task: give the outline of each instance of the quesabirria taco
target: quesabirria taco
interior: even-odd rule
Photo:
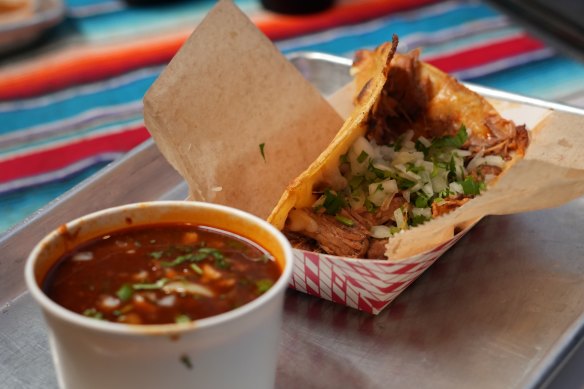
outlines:
[[[416,226],[461,206],[483,191],[518,158],[522,157],[529,141],[526,129],[502,118],[484,98],[468,89],[450,76],[420,60],[418,50],[403,55],[396,53],[397,39],[394,35],[393,40],[371,51],[359,50],[351,70],[356,88],[354,110],[332,142],[313,164],[289,186],[268,220],[283,231],[296,248],[345,257],[362,258],[385,258],[385,246],[394,233]]]

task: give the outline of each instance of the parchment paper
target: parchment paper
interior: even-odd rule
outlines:
[[[224,0],[218,3],[196,29],[146,94],[144,100],[144,115],[146,125],[164,156],[185,179],[189,187],[191,199],[229,205],[249,212],[265,219],[275,206],[287,185],[313,161],[328,144],[342,125],[342,119],[318,92],[232,2]],[[264,157],[259,147],[263,144]]]

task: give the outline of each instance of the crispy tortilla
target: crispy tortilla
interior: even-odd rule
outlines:
[[[356,91],[354,99],[355,108],[333,141],[312,165],[289,186],[268,220],[280,229],[285,229],[288,216],[293,209],[306,209],[312,206],[323,188],[342,189],[347,186],[347,181],[340,173],[340,159],[349,149],[357,139],[364,136],[379,145],[394,144],[406,131],[413,132],[415,138],[436,139],[447,136],[456,136],[462,125],[466,127],[467,137],[463,147],[474,155],[498,155],[506,160],[505,168],[499,169],[492,175],[497,175],[509,168],[515,159],[523,156],[528,143],[528,136],[524,127],[517,127],[513,122],[503,119],[484,98],[468,89],[453,78],[430,65],[420,61],[418,50],[404,55],[396,53],[397,37],[393,41],[382,45],[372,51],[364,50],[358,52],[352,70]],[[364,252],[359,240],[369,239],[368,223],[363,223],[362,215],[342,211],[340,219],[352,218],[346,226],[336,226],[337,232],[326,234],[331,244],[323,244],[318,232],[335,223],[334,217],[305,218],[309,237],[317,236],[318,251],[344,256],[363,258]],[[433,217],[449,212],[467,202],[471,197],[451,198],[432,208]],[[376,253],[385,253],[384,245],[388,240],[375,239]],[[348,241],[346,250],[338,250],[337,241]],[[297,247],[311,249],[300,241]],[[393,206],[401,207],[403,202]]]
[[[381,55],[375,56],[369,65],[372,69],[372,76],[367,82],[367,92],[356,106],[351,114],[330,144],[308,168],[290,184],[267,220],[280,230],[284,228],[287,216],[292,208],[310,207],[315,200],[313,189],[317,184],[334,177],[338,175],[338,159],[358,137],[365,134],[370,116],[387,80],[391,61],[397,48],[398,38],[394,35],[391,45],[385,45],[389,48]]]

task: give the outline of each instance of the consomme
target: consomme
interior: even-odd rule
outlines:
[[[187,322],[219,314],[233,309],[253,300],[268,290],[280,276],[281,270],[272,256],[257,244],[229,232],[209,227],[184,224],[162,224],[124,229],[97,238],[81,245],[58,260],[43,281],[43,289],[50,298],[67,309],[96,319],[129,324],[158,324]]]

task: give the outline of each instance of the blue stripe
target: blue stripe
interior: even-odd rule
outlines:
[[[282,42],[283,52],[300,51],[316,51],[339,55],[362,48],[372,48],[377,46],[381,43],[390,40],[393,33],[402,38],[412,34],[429,33],[450,28],[459,25],[463,22],[468,23],[488,18],[497,18],[501,16],[492,9],[482,4],[471,4],[463,3],[456,7],[447,8],[445,13],[438,13],[428,17],[416,18],[416,14],[420,13],[422,9],[415,11],[389,17],[373,23],[377,26],[371,29],[367,29],[362,26],[353,28],[349,27],[337,30],[328,32],[323,35],[330,38],[323,42],[294,45],[290,48],[285,47],[287,42]],[[449,4],[458,4],[455,2],[449,2],[430,7],[442,7]],[[294,44],[294,39],[289,42]]]
[[[55,136],[48,135],[38,140],[32,141],[25,141],[25,143],[13,146],[0,150],[0,157],[4,157],[9,154],[18,153],[16,152],[23,153],[29,150],[33,150],[42,146],[47,146],[51,144],[59,143],[71,139],[81,139],[90,135],[102,133],[107,133],[116,127],[121,132],[123,128],[133,125],[143,125],[143,116],[140,115],[135,117],[120,119],[119,118],[115,119],[111,122],[101,123],[97,125],[91,125],[75,131],[62,134],[60,133]]]
[[[48,105],[34,108],[22,108],[0,114],[1,123],[0,130],[0,136],[20,129],[31,127],[40,123],[47,123],[62,120],[73,117],[83,112],[101,107],[112,106],[141,100],[147,90],[157,77],[157,74],[149,74],[144,77],[114,88],[102,90],[95,93],[74,96]]]
[[[543,60],[527,64],[490,75],[472,79],[470,81],[477,84],[541,99],[548,100],[556,100],[563,97],[584,89],[584,66],[580,63],[564,57],[554,57],[552,58]]]
[[[441,54],[478,46],[482,44],[514,36],[522,32],[521,29],[514,27],[506,27],[495,30],[476,34],[468,35],[455,39],[448,40],[442,43],[425,46],[422,47],[422,60],[424,57],[437,56]]]
[[[77,184],[94,174],[105,166],[110,162],[101,162],[69,178],[40,186],[23,190],[12,192],[8,194],[0,195],[0,214],[3,216],[0,219],[0,231],[1,231],[20,221],[24,218]]]
[[[216,0],[200,0],[198,1],[185,1],[162,6],[142,7],[128,7],[112,12],[76,18],[74,22],[84,38],[90,41],[94,40],[109,39],[120,36],[148,34],[154,31],[162,31],[182,25],[194,29],[197,23],[204,17]],[[257,0],[239,0],[236,4],[246,12],[250,12],[258,9]]]

